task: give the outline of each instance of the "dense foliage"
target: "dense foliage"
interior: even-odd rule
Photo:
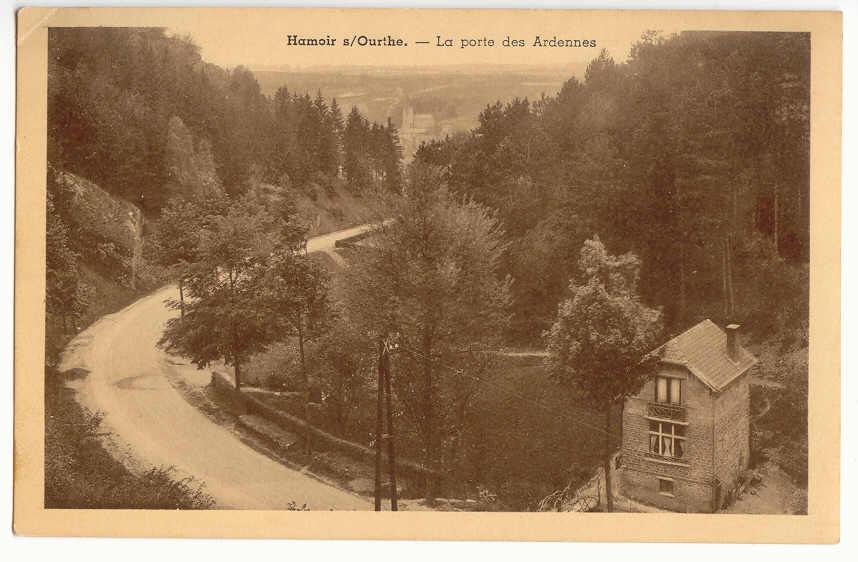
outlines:
[[[253,73],[243,67],[226,70],[202,60],[197,47],[188,39],[170,36],[158,28],[79,28],[51,30],[49,41],[48,158],[56,167],[74,172],[135,203],[153,215],[174,195],[203,196],[222,190],[238,196],[260,181],[300,189],[310,181],[326,186],[339,179],[343,165],[348,184],[357,191],[376,186],[398,191],[400,147],[394,126],[370,124],[355,111],[345,124],[337,101],[293,95],[283,87],[271,98],[262,94]]]
[[[301,338],[312,336],[323,312],[326,293],[325,278],[303,249],[305,230],[299,226],[290,206],[283,212],[271,212],[270,207],[254,197],[247,195],[230,202],[219,214],[200,216],[189,211],[189,218],[173,239],[185,241],[179,254],[173,245],[160,245],[167,255],[162,261],[189,260],[181,267],[181,298],[170,305],[183,311],[181,315],[168,321],[161,344],[186,355],[201,368],[221,359],[234,367],[236,389],[241,386],[241,366],[254,354],[265,350],[271,343],[291,336],[293,332]],[[161,221],[172,220],[172,204],[164,214]],[[187,208],[179,206],[177,212]]]
[[[78,265],[79,254],[75,250],[69,235],[69,227],[58,214],[54,202],[54,192],[48,191],[47,197],[46,240],[46,309],[53,314],[60,323],[63,330],[67,332],[69,322],[77,319],[84,311],[89,303],[89,288],[79,280]]]
[[[599,239],[585,241],[580,254],[576,275],[569,287],[569,298],[561,302],[556,320],[547,334],[548,348],[548,369],[552,376],[593,408],[602,411],[605,417],[603,463],[607,478],[606,486],[610,489],[610,460],[615,444],[611,438],[614,406],[622,403],[626,396],[637,393],[655,365],[655,360],[649,353],[657,344],[661,335],[661,313],[641,303],[637,293],[640,265],[638,258],[632,254],[612,257]],[[612,497],[608,494],[607,509],[612,511]]]
[[[396,344],[394,367],[404,374],[394,377],[394,385],[407,417],[422,446],[421,455],[428,466],[438,467],[448,445],[443,439],[454,434],[456,408],[474,383],[461,373],[472,375],[478,370],[468,363],[476,362],[480,352],[497,346],[505,323],[509,281],[497,273],[503,250],[503,233],[496,216],[480,204],[456,199],[440,181],[434,169],[418,165],[410,167],[406,195],[390,198],[386,213],[394,219],[380,225],[369,250],[360,253],[345,273],[346,298],[350,321],[356,324],[366,336],[378,342],[394,337]]]
[[[558,379],[598,408],[604,408],[626,395],[637,392],[647,375],[645,357],[658,344],[661,333],[661,313],[641,303],[637,293],[640,262],[632,253],[619,256],[610,255],[597,236],[594,240],[587,240],[582,248],[575,277],[570,284],[569,291],[570,296],[559,304],[557,319],[547,334],[549,371]]]
[[[535,342],[549,325],[575,265],[575,255],[585,239],[598,232],[608,246],[619,252],[633,251],[642,259],[641,292],[645,301],[664,306],[666,326],[673,331],[705,316],[724,321],[728,315],[751,325],[771,317],[771,295],[791,301],[800,317],[806,305],[806,286],[783,279],[786,270],[799,268],[808,258],[809,138],[809,38],[806,34],[686,32],[666,39],[649,33],[633,47],[629,61],[617,64],[605,51],[588,66],[584,81],[571,78],[556,96],[491,105],[480,114],[480,126],[470,133],[423,145],[417,158],[442,166],[451,189],[499,210],[511,247],[503,269],[514,277],[512,334],[521,341]],[[758,275],[765,270],[770,279],[781,277],[776,287],[760,286]],[[754,332],[778,327],[750,325]]]

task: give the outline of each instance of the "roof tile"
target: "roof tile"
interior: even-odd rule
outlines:
[[[678,335],[653,351],[663,361],[683,366],[712,389],[719,392],[735,379],[755,364],[758,360],[739,344],[738,348],[738,360],[734,361],[729,355],[727,347],[727,334],[711,320],[707,319]]]

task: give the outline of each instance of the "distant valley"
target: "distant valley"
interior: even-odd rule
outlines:
[[[469,130],[477,126],[479,113],[489,104],[499,101],[505,102],[517,98],[539,99],[542,95],[554,95],[572,75],[582,79],[586,64],[560,67],[518,66],[499,65],[484,67],[421,68],[323,67],[297,70],[280,68],[252,68],[263,94],[273,95],[279,87],[286,86],[291,93],[315,95],[319,90],[326,99],[335,98],[347,114],[353,105],[372,122],[386,123],[388,119],[398,128],[405,161],[409,160],[421,142]]]

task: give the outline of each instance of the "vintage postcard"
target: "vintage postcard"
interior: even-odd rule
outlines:
[[[27,9],[18,15],[15,409],[15,530],[25,535],[783,542],[839,541],[841,15],[833,12],[744,12],[368,9]]]

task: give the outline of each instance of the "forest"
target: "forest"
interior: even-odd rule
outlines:
[[[377,441],[372,424],[375,363],[380,346],[395,345],[393,392],[398,445],[405,455],[447,475],[448,490],[496,497],[507,508],[532,509],[542,497],[571,480],[585,478],[616,437],[605,395],[630,394],[641,373],[631,373],[641,354],[703,318],[744,324],[748,346],[764,359],[759,370],[779,383],[772,412],[792,423],[766,423],[754,439],[800,483],[806,480],[806,430],[794,421],[806,417],[809,229],[809,35],[797,33],[686,32],[668,37],[646,32],[622,63],[603,50],[580,79],[572,76],[555,95],[487,104],[473,130],[423,144],[406,168],[394,125],[369,122],[356,108],[344,114],[336,100],[291,94],[285,85],[269,96],[262,93],[253,73],[243,67],[227,70],[205,62],[189,38],[170,37],[161,29],[51,30],[48,113],[48,317],[82,316],[94,298],[79,272],[88,255],[56,170],[74,173],[143,209],[145,260],[154,273],[141,291],[176,280],[176,311],[160,344],[203,368],[221,360],[232,366],[236,389],[243,384],[305,393],[297,414],[309,416],[309,401],[319,402],[324,426],[334,434],[366,444]],[[350,264],[344,271],[306,255],[307,228],[290,195],[313,188],[348,190],[373,206],[378,229],[371,245],[343,252]],[[598,396],[566,383],[570,368],[558,342],[583,337],[570,316],[578,297],[595,300],[604,316],[591,318],[594,332],[622,321],[623,340],[587,358],[595,381],[606,364],[613,373],[627,372],[630,384],[606,384]],[[544,365],[512,358],[519,350],[550,354]],[[590,417],[607,413],[594,429]]]
[[[168,36],[163,29],[80,29],[52,30],[49,42],[49,79],[51,83],[48,104],[48,159],[55,167],[73,172],[132,202],[154,217],[170,197],[223,191],[231,195],[242,195],[252,186],[261,182],[299,189],[312,180],[325,187],[341,179],[356,190],[367,189],[373,181],[396,190],[399,180],[398,162],[401,156],[396,129],[388,124],[370,123],[355,111],[344,116],[336,101],[290,94],[283,86],[271,97],[263,95],[253,74],[243,66],[227,70],[201,60],[198,48],[187,38]]]
[[[633,48],[628,62],[616,63],[605,51],[589,64],[583,81],[572,77],[555,96],[490,105],[480,114],[480,125],[474,131],[422,146],[417,159],[440,167],[451,190],[498,210],[511,243],[503,270],[514,277],[512,339],[536,345],[552,321],[583,240],[597,233],[615,253],[632,251],[642,259],[641,288],[644,300],[664,308],[669,328],[681,329],[702,318],[741,320],[753,334],[768,334],[806,319],[806,265],[808,257],[809,143],[809,39],[807,35],[685,32],[668,40],[648,33]]]

